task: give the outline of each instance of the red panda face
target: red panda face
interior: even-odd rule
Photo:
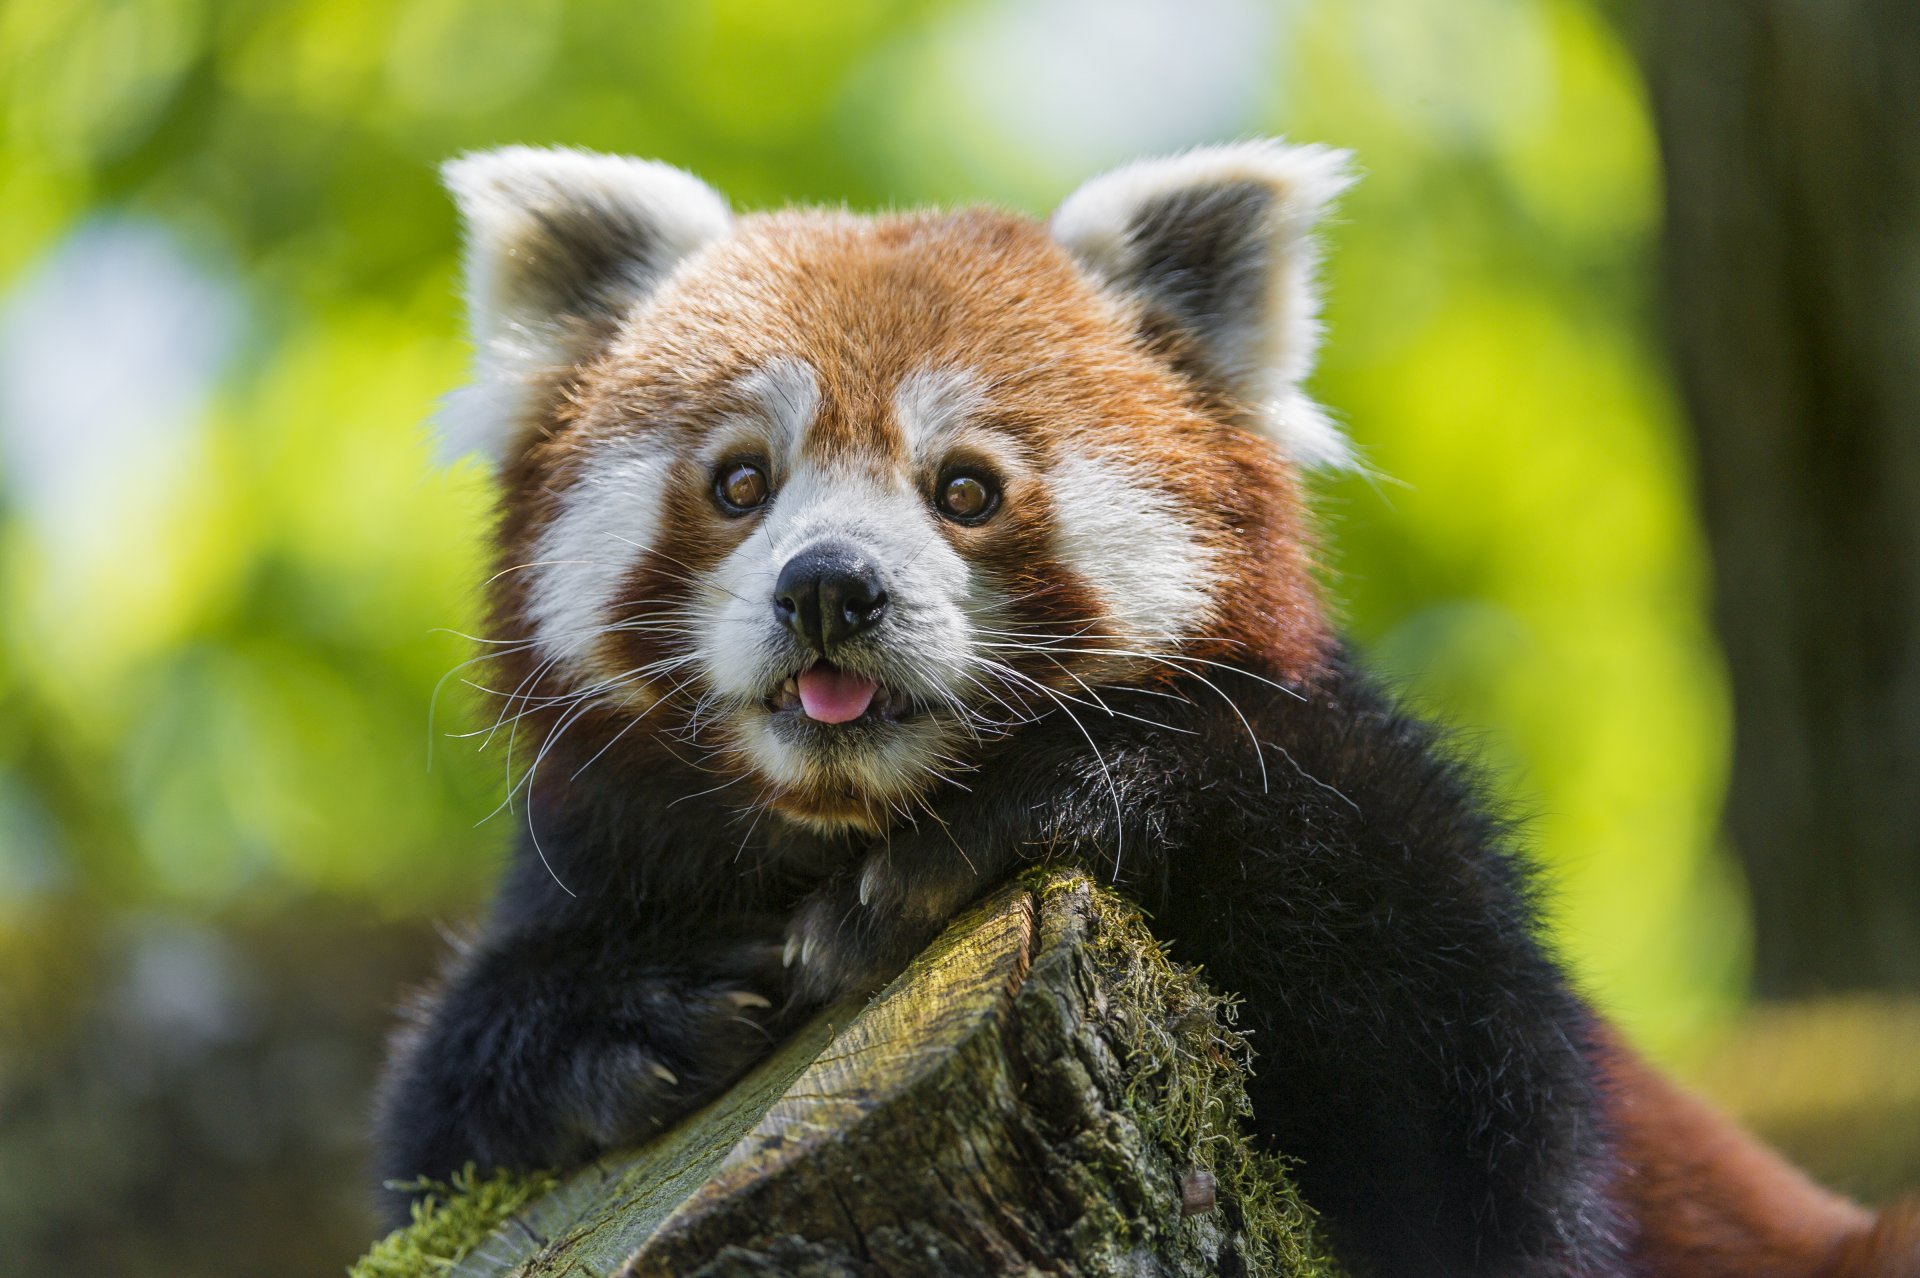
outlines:
[[[588,753],[664,751],[712,770],[757,805],[812,827],[880,829],[1001,737],[1044,713],[1097,714],[1101,686],[1151,684],[1225,660],[1293,677],[1308,671],[1324,643],[1292,471],[1272,437],[1289,429],[1324,450],[1338,444],[1281,364],[1283,339],[1312,340],[1300,245],[1304,215],[1253,161],[1307,155],[1338,185],[1326,153],[1236,149],[1237,161],[1201,185],[1156,183],[1129,169],[1088,186],[1047,227],[990,211],[871,219],[799,211],[732,220],[712,194],[673,170],[569,152],[511,152],[461,161],[449,175],[468,213],[481,375],[453,416],[494,436],[506,490],[495,607],[508,670],[555,740],[571,732]],[[1230,318],[1237,332],[1192,322],[1188,313]],[[1212,275],[1182,254],[1221,258]]]

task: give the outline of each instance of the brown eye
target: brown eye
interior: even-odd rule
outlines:
[[[743,514],[764,504],[770,496],[770,487],[765,471],[758,465],[746,461],[723,466],[716,475],[714,492],[719,503],[728,514]]]
[[[988,518],[998,506],[999,491],[989,477],[975,472],[961,471],[948,473],[940,482],[937,498],[937,505],[941,513],[958,522],[976,525]]]

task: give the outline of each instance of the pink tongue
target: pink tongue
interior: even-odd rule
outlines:
[[[873,680],[820,663],[797,675],[797,685],[802,708],[812,720],[833,724],[844,723],[860,717],[867,710],[879,688]]]

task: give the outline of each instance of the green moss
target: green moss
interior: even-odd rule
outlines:
[[[501,1173],[479,1180],[470,1164],[447,1183],[422,1181],[407,1188],[424,1195],[413,1204],[411,1224],[385,1237],[348,1270],[349,1278],[420,1278],[445,1272],[485,1239],[514,1212],[558,1183],[547,1173],[521,1174]]]
[[[1191,1169],[1212,1173],[1221,1207],[1236,1213],[1255,1272],[1299,1278],[1337,1278],[1340,1272],[1319,1234],[1316,1216],[1291,1182],[1284,1159],[1254,1150],[1242,1125],[1251,1112],[1245,1086],[1253,1055],[1247,1037],[1234,1027],[1238,998],[1214,992],[1204,984],[1199,970],[1172,961],[1133,905],[1096,885],[1091,890],[1089,956],[1115,990],[1108,1019],[1129,1050],[1134,1079],[1127,1101],[1135,1121],[1166,1148],[1188,1151]],[[1038,871],[1028,881],[1038,895],[1077,890],[1087,881],[1081,875]]]

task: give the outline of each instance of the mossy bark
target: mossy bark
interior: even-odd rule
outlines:
[[[1046,873],[1004,890],[952,926],[910,969],[866,1006],[834,1009],[815,1021],[725,1096],[641,1150],[600,1161],[526,1197],[512,1180],[465,1187],[360,1262],[355,1278],[421,1273],[729,1278],[734,1275],[880,1276],[1333,1274],[1311,1220],[1274,1158],[1251,1151],[1241,1133],[1247,1046],[1231,1027],[1232,1005],[1164,957],[1135,912],[1076,873]]]

